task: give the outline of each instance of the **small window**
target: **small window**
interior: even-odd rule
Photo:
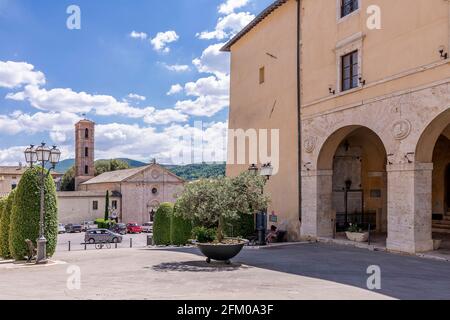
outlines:
[[[359,76],[358,68],[359,70],[358,57],[358,50],[343,56],[342,57],[341,84],[342,91],[346,91],[358,87],[359,83],[359,79],[358,74]]]
[[[265,67],[261,67],[259,70],[259,84],[263,84],[265,81]]]
[[[92,206],[93,210],[98,210],[98,201],[93,201],[93,208]]]
[[[113,209],[117,209],[118,208],[118,204],[117,200],[113,200],[112,203],[112,207]]]
[[[17,188],[17,184],[12,184],[11,186],[11,190],[15,190]]]
[[[85,157],[88,157],[89,155],[89,148],[87,147],[85,147]]]
[[[85,139],[88,139],[89,137],[89,129],[86,128],[85,131]]]
[[[89,173],[89,166],[86,165],[85,168],[85,174],[88,175]]]
[[[346,16],[359,9],[359,0],[341,0],[341,18],[345,17]]]
[[[158,189],[157,188],[153,188],[152,190],[152,194],[157,194],[158,193]]]

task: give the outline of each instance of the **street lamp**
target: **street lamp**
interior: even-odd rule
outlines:
[[[256,224],[258,235],[258,244],[264,246],[262,245],[266,245],[267,218],[267,207],[263,211],[256,214]],[[249,167],[248,171],[257,174],[259,170],[259,175],[266,178],[265,184],[269,181],[273,174],[273,168],[270,162],[262,165],[260,170],[257,165],[253,164]],[[264,195],[264,186],[260,192]]]
[[[55,146],[51,149],[47,147],[44,142],[36,148],[32,145],[24,151],[27,164],[28,163],[32,168],[34,163],[40,163],[41,167],[40,178],[40,209],[39,232],[39,237],[37,240],[37,253],[36,264],[42,264],[47,263],[46,247],[47,241],[45,237],[45,224],[44,220],[45,214],[45,202],[44,204],[45,196],[44,192],[45,190],[45,178],[49,175],[51,170],[54,169],[59,162],[61,154],[60,150]],[[45,174],[45,167],[47,163],[51,163],[51,167]]]

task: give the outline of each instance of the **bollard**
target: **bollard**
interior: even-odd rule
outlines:
[[[369,222],[368,227],[368,236],[369,234],[368,241],[368,245],[372,244],[371,243],[371,225]]]
[[[87,243],[85,241],[84,245],[84,249],[86,252],[87,248]]]
[[[130,247],[131,249],[133,244],[133,240],[131,237],[130,239]]]
[[[115,249],[119,248],[118,247],[118,243],[116,241],[115,245]]]
[[[71,249],[71,241],[68,241],[68,250],[70,253]]]

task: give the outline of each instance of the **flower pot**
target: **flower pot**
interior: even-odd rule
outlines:
[[[224,261],[228,264],[232,262],[229,260],[238,255],[241,251],[246,243],[246,242],[241,240],[240,243],[232,244],[226,244],[204,243],[198,243],[197,245],[200,250],[207,258],[207,263],[211,263],[211,260]]]
[[[367,242],[369,237],[369,233],[367,232],[362,233],[350,232],[346,232],[346,235],[349,240],[356,242]]]

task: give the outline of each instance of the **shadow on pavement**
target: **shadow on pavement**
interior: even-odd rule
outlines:
[[[245,269],[249,269],[249,266],[244,266],[239,263],[235,263],[228,265],[218,262],[213,262],[210,264],[200,261],[187,261],[183,262],[163,263],[157,265],[152,266],[154,267],[146,267],[149,269],[153,269],[154,271],[163,272],[173,271],[182,272],[230,272]]]

